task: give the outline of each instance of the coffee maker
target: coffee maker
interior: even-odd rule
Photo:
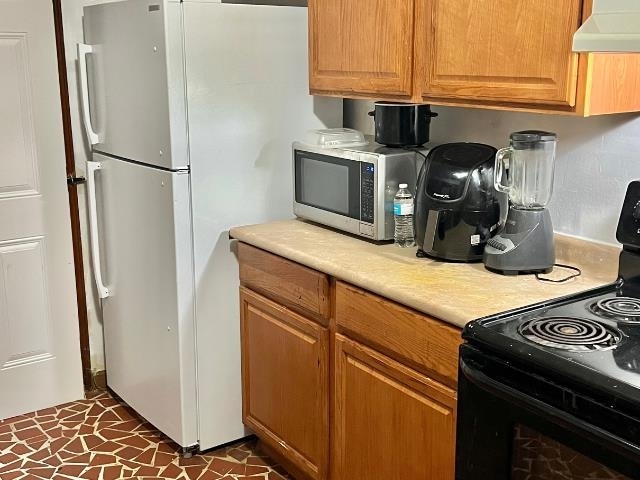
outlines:
[[[548,132],[531,130],[512,133],[510,137],[510,147],[499,150],[495,160],[494,178],[496,191],[507,193],[509,200],[509,208],[504,228],[495,236],[488,241],[484,251],[483,261],[487,269],[500,273],[509,274],[550,272],[555,264],[554,234],[550,215],[546,207],[552,195],[557,134]]]

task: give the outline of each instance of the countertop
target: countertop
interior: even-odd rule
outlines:
[[[416,248],[399,248],[392,244],[378,244],[304,221],[292,219],[234,228],[230,232],[231,237],[320,271],[457,326],[462,327],[471,320],[550,299],[575,293],[600,286],[616,280],[618,248],[612,246],[597,244],[569,237],[556,235],[557,262],[579,266],[583,271],[582,276],[562,284],[539,282],[533,275],[505,276],[486,271],[482,263],[450,263],[415,257]],[[550,278],[566,277],[567,271],[556,268]]]

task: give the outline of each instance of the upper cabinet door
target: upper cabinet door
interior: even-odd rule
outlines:
[[[380,98],[410,99],[413,92],[413,64],[414,0],[309,0],[310,54],[310,93],[327,94],[341,94],[345,96],[373,96]]]
[[[478,102],[505,102],[570,106],[575,105],[578,56],[572,52],[572,37],[581,22],[582,0],[416,0],[416,81],[419,95],[426,101],[433,99],[457,100],[472,99]]]

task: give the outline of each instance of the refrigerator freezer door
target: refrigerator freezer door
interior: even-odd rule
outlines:
[[[97,205],[101,222],[103,277],[110,295],[102,301],[107,378],[108,385],[141,415],[182,447],[198,443],[197,424],[193,295],[193,268],[190,212],[189,174],[171,172],[127,162],[95,153],[92,160],[102,163],[97,176]]]
[[[185,41],[193,202],[195,264],[197,283],[197,323],[200,444],[205,449],[242,437],[239,319],[238,264],[228,237],[228,229],[232,226],[292,217],[292,191],[291,144],[311,129],[342,126],[342,100],[313,97],[308,94],[307,31],[307,9],[299,7],[210,3],[184,1]]]
[[[90,104],[90,119],[85,113],[85,128],[98,143],[93,146],[95,151],[173,170],[182,169],[188,166],[182,23],[182,8],[179,2],[131,0],[90,6],[84,9],[85,51],[91,51],[87,55],[87,75],[88,92],[83,91],[84,104]]]

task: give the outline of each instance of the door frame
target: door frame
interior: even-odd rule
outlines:
[[[92,384],[92,377],[86,295],[79,209],[77,189],[77,184],[73,182],[68,182],[68,191],[75,274],[75,284],[77,296],[77,308],[79,324],[79,334],[83,381],[85,388],[90,388]],[[58,73],[65,153],[67,178],[75,178],[75,158],[73,146],[69,92],[67,75],[61,0],[52,0],[57,55]]]

